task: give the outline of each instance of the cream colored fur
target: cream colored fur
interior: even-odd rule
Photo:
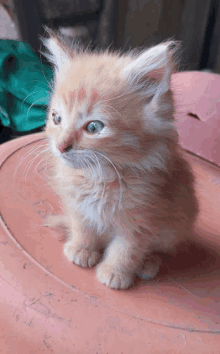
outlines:
[[[49,57],[55,66],[55,80],[46,129],[49,145],[53,154],[54,176],[52,182],[54,189],[61,199],[65,210],[63,222],[69,229],[69,238],[64,247],[64,253],[70,261],[84,267],[91,267],[97,265],[96,272],[98,280],[112,288],[123,289],[130,287],[134,282],[135,276],[145,264],[144,277],[150,279],[158,273],[161,261],[153,252],[171,250],[180,242],[185,239],[190,231],[197,212],[197,204],[193,186],[193,177],[189,167],[178,148],[178,138],[174,124],[172,94],[170,90],[170,77],[174,68],[172,48],[174,43],[170,42],[164,43],[138,54],[130,53],[122,55],[107,52],[97,53],[67,47],[57,38],[50,37],[45,43],[50,51]],[[86,131],[86,124],[96,120],[101,121],[105,126],[99,133],[91,134]],[[52,114],[60,115],[61,121],[58,125],[54,124]],[[58,222],[62,223],[59,216]]]

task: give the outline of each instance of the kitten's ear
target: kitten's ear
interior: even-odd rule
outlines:
[[[58,73],[59,72],[60,72],[64,64],[70,60],[72,56],[71,55],[69,47],[67,45],[62,38],[56,35],[53,31],[46,28],[46,31],[48,35],[48,38],[43,38],[42,41],[45,47],[48,51],[47,53],[43,53],[47,58],[55,67]]]
[[[128,65],[123,69],[123,75],[128,81],[128,82],[133,89],[136,90],[145,95],[150,96],[157,94],[159,95],[164,93],[169,90],[170,86],[170,82],[171,74],[174,70],[175,66],[173,58],[178,48],[178,43],[173,41],[169,41],[158,45],[151,48],[143,52],[137,57]]]

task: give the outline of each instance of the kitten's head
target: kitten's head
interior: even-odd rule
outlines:
[[[155,144],[166,141],[172,142],[176,140],[175,130],[173,126],[173,111],[172,98],[170,90],[170,79],[174,64],[172,58],[174,42],[163,43],[138,54],[130,53],[123,55],[108,52],[92,53],[75,48],[68,48],[57,37],[51,37],[44,42],[50,53],[48,57],[54,65],[55,73],[54,91],[51,99],[46,130],[53,153],[61,158],[70,166],[74,168],[85,168],[98,167],[102,164],[121,166],[135,166],[145,160]]]

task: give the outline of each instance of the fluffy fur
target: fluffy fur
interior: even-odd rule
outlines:
[[[145,262],[144,277],[150,279],[158,273],[161,259],[153,253],[159,251],[169,251],[188,236],[197,212],[197,204],[193,186],[193,178],[190,168],[178,148],[178,138],[174,123],[172,94],[170,90],[170,77],[174,69],[173,56],[173,42],[166,42],[139,53],[129,53],[125,55],[106,52],[92,53],[77,48],[68,48],[57,37],[51,37],[44,42],[50,53],[48,57],[55,66],[55,76],[54,89],[51,100],[46,131],[53,157],[54,175],[52,183],[55,191],[61,198],[65,212],[62,220],[58,218],[56,223],[64,223],[69,231],[69,238],[64,247],[64,253],[70,261],[84,267],[91,267],[97,265],[96,272],[98,280],[112,288],[123,289],[130,287]],[[102,130],[93,134],[87,131],[88,122],[97,121],[102,122]]]

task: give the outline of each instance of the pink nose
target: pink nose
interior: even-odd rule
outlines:
[[[57,147],[60,152],[63,153],[68,149],[72,147],[74,143],[78,138],[78,133],[79,132],[76,131],[72,132],[70,136],[66,139],[64,140],[60,143],[59,143]]]
[[[60,143],[57,147],[60,152],[63,153],[69,148],[71,147],[71,144],[67,144],[67,142],[64,142]]]

